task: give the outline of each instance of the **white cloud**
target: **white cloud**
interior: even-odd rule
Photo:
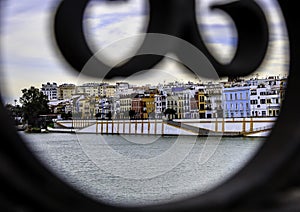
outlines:
[[[289,58],[289,44],[287,40],[272,40],[270,44],[265,60],[258,70],[256,72],[263,76],[268,75],[277,75],[284,76],[288,74]]]
[[[85,12],[86,18],[84,22],[84,29],[87,39],[89,45],[91,49],[95,52],[115,42],[120,40],[140,33],[144,33],[146,29],[148,21],[147,17],[144,12],[147,7],[146,1],[138,0],[133,0],[125,3],[119,4],[100,2],[92,2]],[[141,40],[131,40],[131,43],[126,42],[126,46],[115,48],[110,48],[110,51],[107,57],[101,59],[107,64],[112,64],[114,60],[115,62],[127,55],[131,52],[136,52],[141,43]]]
[[[196,82],[200,80],[205,80],[205,78],[201,78],[200,76],[197,76],[193,73],[187,69],[181,64],[176,56],[172,54],[168,54],[166,58],[164,58],[161,62],[151,69],[149,70],[145,70],[134,74],[128,77],[120,78],[114,78],[108,82],[114,83],[118,81],[125,81],[135,85],[142,85],[149,84],[156,85],[160,83],[165,83],[177,81],[180,82],[186,82],[189,80]]]
[[[56,50],[51,35],[52,10],[48,9],[53,3],[47,2],[50,5],[45,5],[37,10],[23,10],[19,13],[15,13],[13,7],[8,7],[5,18],[4,27],[1,32],[2,54],[1,63],[3,74],[2,73],[3,78],[1,83],[1,87],[5,92],[5,96],[11,99],[20,97],[20,89],[28,87],[32,85],[40,87],[42,83],[49,81],[58,81],[63,80],[70,81],[74,77],[74,73],[70,72],[70,68],[62,64],[60,56]]]
[[[106,2],[92,1],[86,9],[86,15],[100,16],[107,15],[127,13],[136,14],[140,14],[144,12],[148,7],[147,1],[143,0],[129,0],[131,1],[121,2],[115,2],[117,3],[111,2]]]
[[[65,83],[63,82],[75,83],[78,75],[74,72],[67,71],[67,69],[63,67],[58,65],[54,65],[53,67],[46,67],[48,66],[40,67],[28,66],[9,64],[5,64],[2,69],[4,70],[1,77],[3,76],[3,80],[1,82],[1,89],[5,95],[8,99],[9,102],[14,99],[18,99],[21,95],[21,89],[25,88],[29,88],[30,86],[34,86],[40,88],[42,83],[50,82]]]
[[[94,31],[93,34],[88,34],[89,46],[96,52],[106,47],[107,46],[111,46],[112,43],[141,33],[139,25],[139,22],[141,18],[137,17],[131,17],[127,18],[124,18],[122,21],[114,23],[104,28],[101,28]],[[111,64],[115,62],[113,61],[118,61],[126,56],[135,53],[138,49],[141,44],[143,39],[131,39],[125,43],[123,42],[121,46],[110,47],[107,52],[107,57],[101,59],[107,64]],[[122,26],[126,26],[125,28]]]
[[[2,55],[1,62],[5,84],[15,86],[9,86],[9,95],[15,96],[18,90],[22,89],[26,85],[43,83],[46,81],[68,82],[72,80],[76,77],[76,73],[71,71],[70,67],[64,63],[57,51],[54,49],[55,45],[52,41],[50,34],[53,9],[54,4],[58,0],[38,1],[12,1],[6,2],[7,10],[4,14],[4,20],[1,31]],[[132,0],[120,5],[108,5],[93,1],[90,6],[86,11],[86,18],[84,22],[86,26],[86,35],[88,38],[90,46],[96,51],[100,48],[113,42],[144,31],[147,23],[147,15],[144,10],[147,6],[144,0]],[[272,36],[272,41],[270,45],[270,56],[260,68],[258,72],[267,74],[273,72],[280,73],[286,73],[286,69],[289,62],[288,47],[288,43],[281,14],[275,0],[257,0],[258,3],[267,8],[265,10],[269,17]],[[235,47],[229,42],[232,37],[235,37],[235,30],[231,27],[232,23],[231,19],[222,13],[215,11],[209,11],[208,6],[209,2],[225,2],[217,0],[206,0],[202,2],[203,16],[201,20],[204,25],[211,27],[204,33],[209,41],[208,46],[220,60],[227,61],[231,58],[234,53]],[[134,41],[125,47],[115,48],[109,53],[115,61],[116,60],[132,51],[136,51],[140,41]],[[178,79],[187,79],[191,76],[181,67],[170,63],[157,69],[164,69],[173,71]],[[151,79],[156,80],[161,80],[158,75],[154,75]],[[217,40],[222,37],[224,40]]]

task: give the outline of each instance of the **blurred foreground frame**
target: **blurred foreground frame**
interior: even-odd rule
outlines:
[[[65,212],[70,211],[74,212],[112,211],[235,211],[300,211],[300,136],[299,132],[300,126],[300,115],[297,100],[300,88],[299,60],[297,58],[300,49],[299,42],[300,35],[296,22],[298,14],[296,1],[279,0],[287,26],[290,45],[291,60],[285,101],[283,103],[281,113],[270,135],[264,144],[254,157],[249,161],[243,169],[219,187],[195,197],[177,202],[156,206],[133,208],[121,208],[112,206],[90,199],[60,180],[40,163],[31,153],[14,127],[13,123],[5,109],[1,97],[0,110],[0,133],[1,137],[0,160],[0,211],[58,211]]]

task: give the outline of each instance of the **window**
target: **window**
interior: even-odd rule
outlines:
[[[235,100],[239,99],[237,97],[237,93],[235,93]]]
[[[265,104],[266,103],[265,99],[261,99],[260,102],[260,104]]]
[[[266,116],[266,111],[262,111],[262,116]]]
[[[252,90],[251,93],[251,95],[257,95],[257,91],[256,90]]]
[[[230,100],[232,100],[232,94],[230,94]]]
[[[243,95],[244,94],[240,93],[240,99],[243,99]]]
[[[261,97],[262,96],[265,95],[265,92],[260,92]]]

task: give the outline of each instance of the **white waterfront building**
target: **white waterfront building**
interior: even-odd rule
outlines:
[[[280,111],[280,87],[271,85],[271,86],[267,83],[262,83],[256,86],[251,86],[250,96],[251,112],[251,117],[255,117],[278,116]]]
[[[223,85],[219,83],[210,83],[206,85],[205,84],[205,88],[206,104],[206,113],[205,117],[208,118],[222,118],[224,114],[223,113],[223,99],[222,95],[223,89]]]
[[[42,84],[42,88],[41,89],[42,93],[48,97],[48,100],[56,100],[58,99],[57,90],[57,83],[53,82],[54,83],[47,82],[46,84]]]
[[[155,119],[160,119],[164,116],[164,112],[167,106],[167,95],[157,94],[154,95],[155,99],[155,103],[154,101],[155,107]]]

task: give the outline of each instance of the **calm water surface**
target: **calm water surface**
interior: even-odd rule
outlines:
[[[46,165],[61,178],[90,197],[117,205],[130,205],[157,204],[187,197],[194,194],[202,193],[218,185],[240,169],[258,149],[263,142],[263,138],[224,138],[207,140],[206,138],[177,137],[129,136],[107,135],[103,136],[91,134],[85,135],[67,134],[61,133],[27,134],[21,132],[30,148],[42,161]]]

